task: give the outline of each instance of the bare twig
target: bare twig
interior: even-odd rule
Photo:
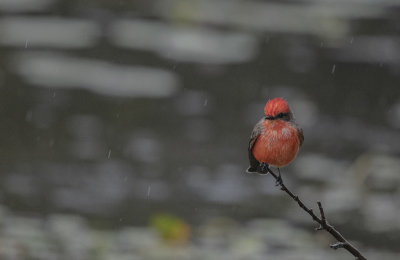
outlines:
[[[344,248],[346,244],[342,242],[338,242],[336,243],[335,243],[329,246],[332,247],[330,248],[337,250],[335,249]]]
[[[322,204],[320,201],[317,202],[319,209],[321,217],[319,217],[314,213],[312,209],[307,207],[299,198],[299,197],[293,194],[283,183],[284,182],[279,182],[279,178],[277,174],[276,174],[267,166],[262,169],[264,169],[262,173],[270,173],[275,179],[281,190],[287,193],[292,199],[298,203],[298,205],[312,217],[312,219],[320,225],[316,230],[325,230],[333,236],[338,242],[329,246],[333,249],[337,250],[335,249],[343,248],[353,255],[356,259],[362,260],[366,260],[366,257],[362,255],[362,253],[354,246],[343,237],[343,235],[327,222]]]
[[[324,210],[322,206],[322,203],[319,201],[317,201],[318,206],[320,211],[321,219],[321,220],[323,223],[327,223],[326,220]],[[324,229],[323,225],[321,225],[315,229],[318,230],[316,231],[322,230]]]
[[[326,219],[325,215],[322,205],[323,204],[319,201],[317,201],[318,206],[320,211],[321,219],[324,223],[326,223]]]

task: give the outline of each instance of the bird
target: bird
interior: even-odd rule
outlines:
[[[246,172],[251,173],[256,173],[265,174],[269,172],[269,165],[277,168],[279,172],[279,176],[276,185],[282,184],[282,178],[279,169],[289,164],[296,156],[304,141],[304,136],[303,131],[296,122],[293,114],[288,104],[283,98],[278,97],[268,100],[264,108],[264,112],[265,116],[255,125],[251,134],[248,149],[249,162],[250,164]]]

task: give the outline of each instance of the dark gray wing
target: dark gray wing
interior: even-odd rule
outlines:
[[[264,119],[261,119],[255,126],[251,134],[249,143],[248,148],[248,153],[250,166],[249,167],[247,170],[247,172],[257,172],[258,168],[258,167],[260,164],[254,156],[252,152],[252,149],[257,139],[261,133],[262,131],[263,126],[262,123]]]
[[[298,137],[300,142],[300,146],[303,144],[304,140],[304,136],[302,128],[298,128]]]

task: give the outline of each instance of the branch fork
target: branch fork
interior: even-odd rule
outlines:
[[[344,248],[345,249],[354,256],[356,260],[366,260],[367,258],[353,245],[345,239],[343,235],[332,226],[327,221],[323,207],[321,202],[317,200],[318,209],[319,207],[320,217],[316,216],[312,209],[307,207],[297,195],[295,195],[286,187],[277,174],[274,173],[268,166],[264,166],[261,173],[265,174],[266,173],[270,173],[274,178],[277,182],[277,186],[280,186],[280,189],[288,194],[293,200],[297,202],[299,206],[311,216],[313,220],[319,224],[319,227],[316,228],[316,230],[325,230],[329,233],[338,241],[330,246],[332,249],[336,250],[340,248]]]

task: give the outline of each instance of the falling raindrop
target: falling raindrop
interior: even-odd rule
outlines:
[[[337,64],[334,64],[331,71],[331,74],[334,74],[335,73],[336,65]]]
[[[107,156],[108,159],[110,159],[111,153],[111,149],[109,149]]]
[[[147,200],[150,196],[151,188],[151,185],[149,185],[147,191]]]

